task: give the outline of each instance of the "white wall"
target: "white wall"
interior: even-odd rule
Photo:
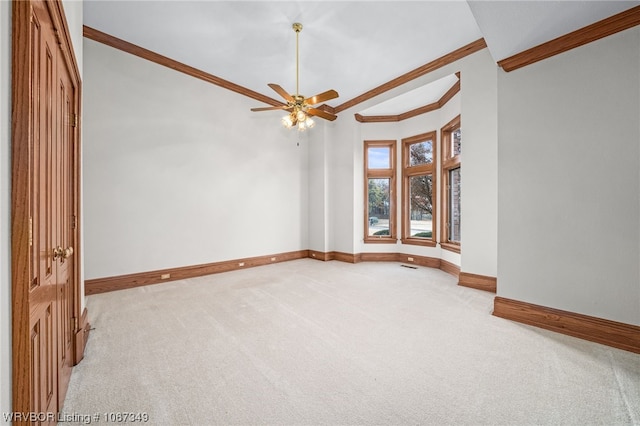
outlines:
[[[10,186],[11,166],[10,168],[11,124],[11,73],[10,69],[11,57],[11,2],[0,1],[0,412],[11,412],[11,299],[10,290],[11,284],[10,265],[11,261],[10,242],[10,207],[11,203]]]
[[[355,149],[353,141],[360,139],[359,127],[352,125],[348,113],[342,112],[337,120],[326,127],[327,148],[329,157],[329,168],[328,193],[330,208],[329,220],[330,224],[329,235],[329,251],[337,251],[347,253],[354,253],[354,228],[358,220],[363,220],[355,210],[355,192],[357,187],[362,185],[362,175],[355,175]]]
[[[513,299],[640,326],[640,154],[640,27],[636,27],[512,72],[499,72],[499,270],[498,295]]]
[[[311,132],[309,132],[308,147],[308,205],[309,217],[308,221],[309,227],[308,231],[309,245],[309,249],[323,252],[327,252],[328,242],[328,226],[329,222],[328,195],[327,191],[329,175],[328,172],[328,155],[325,138],[325,128],[324,123],[317,123]]]
[[[497,68],[486,49],[479,54],[469,57],[461,68],[461,116],[463,137],[461,179],[462,212],[461,229],[462,252],[461,271],[494,277],[498,274],[498,152],[498,103]]]
[[[250,107],[261,106],[259,102],[98,43],[84,39],[84,190],[85,274],[88,279],[308,249],[308,135],[285,129],[280,124],[281,113],[251,113]]]

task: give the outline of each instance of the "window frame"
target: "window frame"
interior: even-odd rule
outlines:
[[[437,133],[436,130],[401,139],[402,141],[402,236],[401,240],[403,244],[417,245],[433,247],[437,246],[437,219],[438,215],[437,182],[438,182],[436,165],[438,148]],[[432,237],[411,237],[410,200],[410,178],[416,176],[422,176],[431,174],[432,184]],[[432,163],[426,164],[411,166],[410,159],[410,146],[428,140],[432,140]]]
[[[396,226],[396,153],[397,140],[365,140],[364,143],[364,237],[364,243],[380,243],[395,244],[397,241]],[[369,201],[368,197],[369,193],[369,179],[389,179],[389,235],[381,235],[377,236],[369,235]],[[388,147],[390,154],[390,168],[386,169],[369,169],[368,160],[369,156],[368,151],[370,147]]]
[[[461,253],[461,242],[449,240],[449,217],[450,213],[449,208],[449,172],[457,168],[461,168],[461,154],[454,155],[452,151],[451,136],[455,130],[461,128],[461,115],[458,115],[441,128],[442,157],[440,164],[440,174],[442,178],[441,189],[441,215],[440,244],[442,248],[457,253]]]

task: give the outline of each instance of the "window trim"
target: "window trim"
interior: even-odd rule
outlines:
[[[441,160],[440,173],[442,178],[441,191],[441,215],[440,244],[442,248],[457,253],[461,253],[461,243],[449,240],[448,224],[449,220],[449,194],[448,190],[449,180],[449,171],[461,167],[461,154],[455,155],[451,152],[451,135],[454,130],[461,127],[461,115],[458,115],[441,128],[442,157]]]
[[[402,235],[401,240],[403,244],[416,245],[434,247],[437,245],[437,212],[438,208],[437,191],[437,170],[436,166],[437,156],[437,132],[435,130],[402,139],[402,214]],[[416,176],[428,175],[429,173],[432,178],[432,236],[430,239],[422,237],[412,237],[410,234],[410,206],[409,193],[410,195],[409,182],[410,178]],[[413,166],[410,165],[409,146],[427,140],[432,140],[432,163]]]
[[[396,151],[397,140],[365,140],[364,143],[364,232],[364,243],[380,243],[395,244],[397,241],[396,226]],[[369,236],[369,209],[368,190],[369,179],[390,179],[389,198],[389,236]],[[390,155],[390,169],[369,169],[368,162],[368,149],[371,147],[389,147]]]

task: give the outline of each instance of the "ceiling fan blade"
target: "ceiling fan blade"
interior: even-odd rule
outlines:
[[[276,84],[272,83],[270,83],[267,85],[279,94],[286,100],[290,102],[294,102],[294,98],[280,86]]]
[[[310,115],[319,117],[330,121],[334,121],[337,117],[336,115],[329,113],[319,109],[309,107],[306,112]]]
[[[336,98],[339,96],[338,92],[332,89],[327,91],[305,99],[305,103],[310,104],[308,105],[313,105],[332,99]]]
[[[291,108],[287,105],[281,105],[283,106],[265,107],[255,108],[251,108],[251,111],[256,112],[262,111],[277,110],[285,110]]]

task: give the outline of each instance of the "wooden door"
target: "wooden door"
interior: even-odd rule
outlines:
[[[32,277],[28,296],[31,364],[31,401],[34,412],[56,413],[58,401],[58,302],[58,222],[59,218],[57,168],[57,130],[58,121],[56,101],[57,47],[51,17],[43,3],[34,3],[31,22],[32,70],[32,138],[30,142],[31,159],[30,170],[31,192],[30,196],[31,216]]]
[[[58,341],[58,376],[59,400],[63,402],[73,366],[73,338],[75,326],[74,322],[73,306],[74,302],[71,281],[74,269],[73,264],[74,259],[73,234],[75,227],[73,209],[73,145],[72,130],[75,125],[74,88],[71,82],[70,74],[64,61],[58,61],[57,87],[58,93],[57,100],[58,127],[57,132],[56,155],[57,159],[56,164],[57,196],[54,203],[57,213],[57,250],[59,262],[57,268]]]
[[[74,361],[74,336],[78,335],[79,286],[73,245],[79,237],[76,227],[78,188],[76,180],[78,173],[77,119],[79,82],[75,61],[69,60],[72,55],[61,4],[53,1],[19,1],[13,3],[13,37],[12,78],[13,98],[12,125],[13,141],[12,154],[12,276],[13,324],[13,412],[26,417],[14,417],[14,423],[54,424],[64,401]]]

